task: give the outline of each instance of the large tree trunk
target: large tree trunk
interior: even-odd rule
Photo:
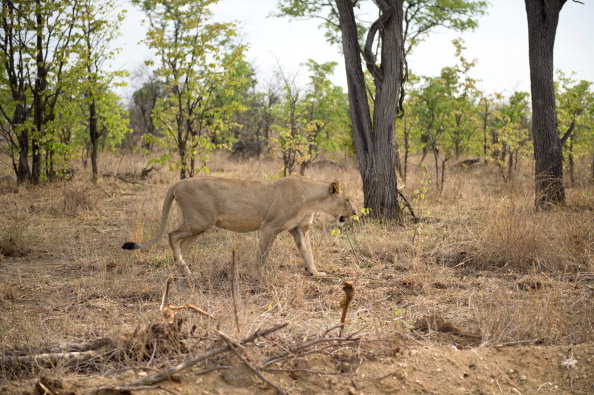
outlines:
[[[376,218],[384,218],[399,219],[400,213],[397,197],[396,160],[395,154],[396,148],[394,130],[399,93],[401,85],[402,71],[402,0],[384,0],[378,1],[381,11],[380,19],[373,24],[369,31],[364,54],[368,68],[372,73],[376,87],[373,120],[370,111],[361,60],[361,50],[357,36],[357,29],[353,9],[353,3],[349,0],[336,0],[339,16],[343,50],[344,54],[354,142],[359,169],[362,178],[365,207],[371,209],[371,215]],[[377,66],[370,48],[378,31],[382,43],[381,66]]]
[[[531,82],[533,125],[532,128],[534,144],[535,168],[535,203],[537,208],[541,209],[553,205],[561,205],[565,203],[565,193],[563,179],[562,145],[557,128],[556,108],[553,79],[554,73],[554,64],[553,59],[555,38],[560,12],[566,0],[525,0],[528,23],[529,49],[529,58]]]

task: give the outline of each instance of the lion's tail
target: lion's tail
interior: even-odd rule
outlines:
[[[160,226],[159,230],[157,234],[152,240],[145,244],[140,244],[133,242],[127,242],[122,245],[122,249],[130,250],[141,249],[149,247],[156,243],[161,237],[166,227],[171,206],[174,199],[174,195],[175,185],[168,190],[163,205]]]

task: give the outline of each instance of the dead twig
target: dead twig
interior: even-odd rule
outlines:
[[[413,210],[412,206],[408,201],[404,195],[400,190],[398,190],[398,194],[401,198],[410,212],[413,219],[414,223],[417,223],[421,221],[421,219],[416,216]]]
[[[79,365],[92,359],[102,357],[103,353],[98,350],[89,350],[91,351],[73,352],[68,352],[46,353],[31,355],[23,355],[0,358],[0,366],[7,368],[18,366],[54,366],[60,364],[75,365]]]
[[[160,310],[162,314],[164,319],[168,324],[172,324],[175,316],[173,312],[175,310],[189,309],[194,311],[202,315],[212,319],[216,319],[216,317],[209,313],[193,305],[187,303],[179,306],[175,306],[169,305],[168,299],[168,295],[172,279],[170,276],[166,281],[164,288]]]
[[[213,315],[193,305],[189,304],[186,303],[186,304],[178,306],[168,306],[169,309],[174,310],[189,309],[194,311],[202,315],[212,319],[216,319],[217,318]]]
[[[130,181],[126,179],[122,176],[120,176],[116,174],[108,174],[106,173],[101,175],[104,177],[112,177],[120,180],[126,183],[133,184],[139,184],[138,182],[134,181]]]
[[[272,357],[267,360],[263,362],[262,366],[265,367],[290,355],[297,355],[297,353],[303,350],[313,346],[317,344],[334,342],[338,343],[353,342],[359,341],[359,338],[351,338],[350,336],[346,338],[337,337],[339,338],[317,338],[311,341],[302,344],[291,349],[276,356]]]
[[[157,390],[164,391],[170,393],[174,395],[179,395],[179,392],[157,385],[148,385],[144,386],[119,386],[109,387],[110,390],[116,391],[119,393],[123,393],[136,391],[149,390]]]
[[[127,384],[125,387],[135,387],[151,385],[170,379],[175,374],[194,366],[198,363],[221,353],[226,352],[231,350],[231,346],[228,345],[212,349],[200,355],[187,359],[175,366],[169,367],[151,375],[142,378]],[[289,323],[284,323],[265,330],[258,330],[251,335],[239,341],[238,344],[243,345],[250,343],[259,338],[264,337],[270,334],[286,327]],[[91,394],[96,394],[100,391],[114,388],[110,386],[103,386],[105,387],[100,387],[91,392]]]
[[[345,375],[345,373],[339,372],[333,371],[335,372],[328,372],[324,371],[307,369],[293,368],[267,368],[266,371],[273,372],[295,372],[321,375],[336,376],[341,376]]]
[[[284,390],[270,381],[262,374],[258,368],[249,363],[245,357],[239,352],[238,348],[241,347],[238,343],[221,331],[217,331],[220,336],[228,345],[231,349],[246,366],[263,381],[271,387],[275,389],[279,394],[287,394]]]
[[[344,282],[342,290],[345,292],[345,298],[341,301],[340,305],[342,309],[340,333],[339,336],[343,338],[344,328],[345,322],[348,308],[354,296],[355,291],[352,282]]]

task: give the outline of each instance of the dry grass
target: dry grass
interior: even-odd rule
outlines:
[[[403,344],[456,344],[458,348],[497,345],[594,343],[593,258],[594,202],[592,185],[568,191],[569,207],[541,214],[532,210],[530,176],[524,173],[508,186],[499,181],[496,169],[482,163],[467,170],[452,168],[443,194],[438,195],[423,170],[412,171],[403,193],[411,199],[422,184],[428,188],[425,197],[412,203],[422,222],[403,225],[362,221],[351,225],[338,236],[332,236],[333,220],[319,216],[312,231],[312,244],[318,268],[329,274],[324,278],[307,277],[290,235],[280,235],[271,252],[265,279],[252,264],[258,234],[238,234],[214,229],[201,237],[187,259],[198,281],[194,288],[173,287],[171,304],[191,303],[221,318],[217,322],[189,313],[179,313],[198,338],[210,340],[217,327],[238,337],[286,320],[291,328],[275,336],[277,344],[287,344],[309,338],[338,323],[342,281],[353,281],[356,293],[348,315],[347,333],[359,330],[364,341],[358,349],[344,348],[331,358],[386,358],[395,356]],[[18,191],[6,190],[0,195],[0,216],[8,219],[0,225],[0,334],[0,349],[33,350],[45,344],[107,336],[121,336],[160,320],[158,309],[164,280],[176,272],[166,240],[147,250],[131,252],[118,248],[126,240],[147,241],[157,230],[163,195],[178,175],[162,170],[151,173],[147,181],[137,178],[145,159],[131,156],[102,159],[106,172],[125,178],[107,177],[94,187],[85,171],[79,171],[74,181],[63,185],[50,185]],[[221,153],[209,163],[213,176],[259,179],[276,175],[280,167],[276,161],[230,161]],[[339,179],[357,207],[362,207],[361,180],[352,165],[312,169],[308,176],[321,180]],[[238,318],[241,331],[237,333],[231,294],[231,250],[238,255]],[[145,366],[147,356],[139,350],[116,365],[98,364],[93,369],[106,372],[126,366]],[[183,357],[180,352],[156,356],[152,363],[155,367]],[[10,372],[10,377],[24,377],[28,372]],[[428,316],[435,325],[420,325]]]

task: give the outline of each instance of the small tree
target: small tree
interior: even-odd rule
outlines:
[[[564,145],[565,156],[569,169],[569,177],[572,187],[575,183],[575,173],[576,161],[588,153],[594,155],[594,134],[591,132],[594,127],[594,94],[591,89],[592,82],[583,80],[579,82],[559,71],[556,86],[556,93],[559,127],[560,131],[565,131],[563,139],[568,140]]]
[[[217,90],[228,90],[241,83],[242,76],[237,76],[232,73],[234,63],[243,58],[244,46],[233,44],[233,39],[236,35],[234,23],[207,23],[210,16],[209,6],[217,0],[133,0],[148,14],[149,26],[146,41],[149,47],[155,50],[160,60],[155,73],[165,81],[166,97],[157,102],[152,115],[156,126],[162,130],[166,138],[157,140],[169,149],[173,148],[177,152],[178,158],[174,165],[180,172],[180,178],[192,177],[198,170],[196,166],[196,159],[206,160],[207,156],[216,146],[212,138],[212,132],[227,127],[221,121],[221,115],[242,108],[237,102],[218,104],[213,100],[217,95]],[[167,154],[158,159],[163,162],[170,159],[171,155]]]
[[[525,92],[516,92],[510,96],[507,103],[502,103],[497,105],[492,132],[492,141],[490,145],[491,156],[500,169],[502,177],[505,182],[510,181],[513,175],[513,170],[521,157],[531,153],[529,144],[529,111],[528,104],[529,94]]]
[[[307,123],[306,130],[307,140],[311,143],[307,144],[307,152],[301,155],[300,166],[300,174],[303,175],[308,166],[315,160],[321,151],[330,152],[348,149],[350,139],[346,131],[350,129],[350,121],[347,115],[348,111],[348,104],[347,97],[340,87],[333,84],[329,79],[337,66],[337,62],[318,63],[311,59],[306,64],[309,74],[309,83],[306,88],[306,93],[304,98],[305,116]]]
[[[130,127],[133,131],[131,144],[134,145],[143,135],[148,134],[159,137],[157,129],[153,121],[152,114],[158,100],[163,98],[165,93],[164,81],[159,80],[145,65],[133,73],[133,79],[136,83],[138,87],[134,91],[127,106],[129,113]],[[153,146],[150,144],[145,144],[144,148],[150,151]]]
[[[296,81],[296,75],[289,77],[280,70],[278,74],[283,84],[284,95],[281,102],[277,107],[280,124],[276,140],[281,151],[283,159],[283,176],[291,174],[296,166],[299,166],[299,174],[304,175],[306,170],[315,160],[322,151],[331,152],[346,147],[348,139],[344,132],[349,126],[345,111],[348,106],[345,96],[341,88],[332,84],[329,78],[336,67],[336,62],[331,62],[320,64],[310,59],[305,65],[309,73],[309,83],[304,87],[300,87]]]
[[[128,73],[121,71],[114,71],[110,72],[105,70],[105,62],[113,58],[116,52],[110,48],[112,42],[119,34],[118,29],[126,13],[120,12],[114,20],[110,15],[115,6],[115,1],[109,0],[98,2],[91,0],[81,0],[81,16],[78,22],[81,38],[80,43],[77,48],[79,58],[80,88],[83,93],[82,105],[87,116],[87,124],[90,147],[90,154],[92,170],[92,178],[95,183],[98,179],[98,152],[101,138],[108,134],[119,141],[128,130],[125,126],[121,111],[114,111],[114,99],[112,94],[110,97],[109,86]],[[101,123],[110,125],[110,128],[101,128]],[[101,109],[106,110],[100,113]]]
[[[477,140],[476,130],[478,126],[476,112],[476,101],[478,94],[474,81],[468,74],[475,62],[469,62],[462,56],[463,44],[462,40],[454,40],[454,45],[459,62],[455,67],[443,67],[439,77],[425,78],[425,85],[414,94],[418,96],[414,99],[413,116],[417,118],[424,135],[424,139],[434,158],[435,174],[438,187],[442,191],[445,181],[446,164],[449,160],[467,151]]]

